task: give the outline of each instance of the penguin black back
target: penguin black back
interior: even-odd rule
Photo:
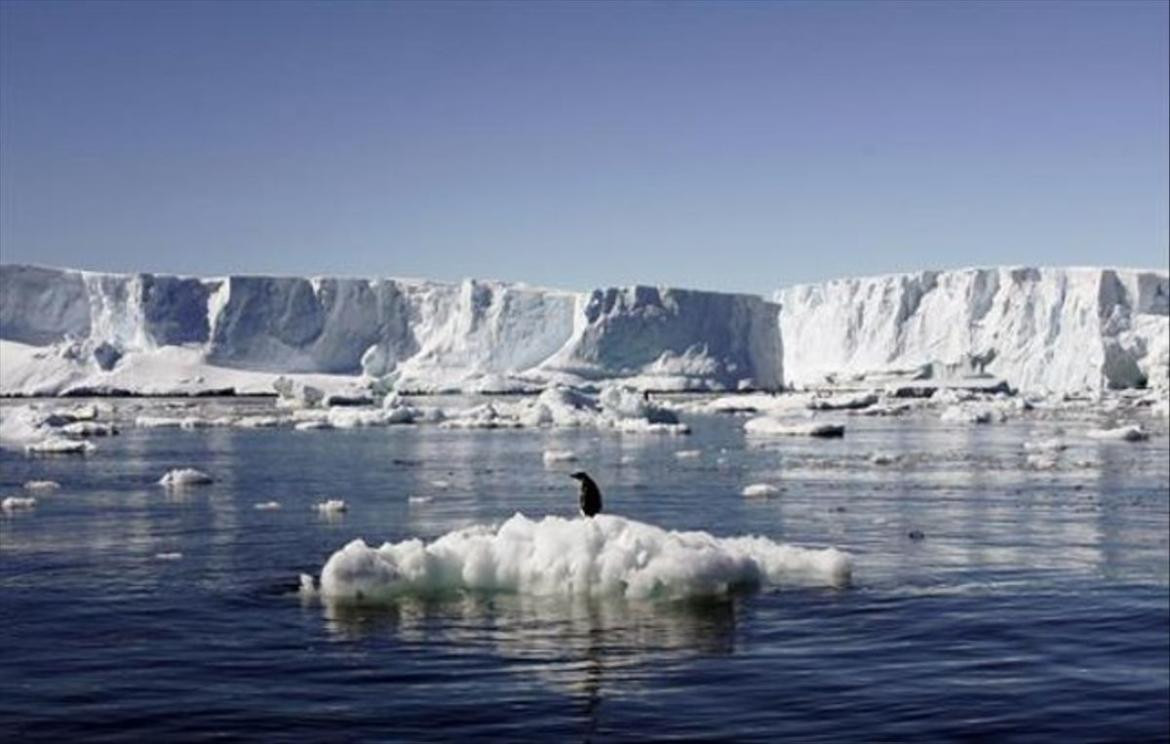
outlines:
[[[591,518],[602,511],[602,496],[597,484],[583,471],[571,473],[570,477],[580,481],[580,510],[586,516]]]

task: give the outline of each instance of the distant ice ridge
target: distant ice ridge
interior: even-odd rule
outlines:
[[[809,549],[780,544],[761,537],[718,538],[704,532],[673,531],[614,515],[572,519],[550,516],[534,521],[518,513],[499,526],[475,526],[451,532],[429,543],[414,539],[372,548],[359,538],[333,554],[325,564],[315,591],[312,577],[302,576],[302,587],[329,600],[383,601],[410,595],[424,595],[466,590],[510,592],[533,595],[610,595],[644,599],[672,599],[721,594],[765,584],[845,586],[851,578],[850,556],[833,548]]]
[[[741,387],[777,388],[782,384],[778,307],[756,296],[645,287],[575,293],[500,282],[468,280],[458,284],[398,279],[347,279],[246,276],[206,279],[146,274],[112,275],[19,265],[0,265],[0,394],[60,394],[66,392],[203,392],[229,386],[239,392],[270,392],[279,373],[377,377],[400,390],[423,392],[536,390],[552,382],[576,383],[619,379],[642,388],[731,390]]]
[[[989,268],[879,276],[797,286],[778,291],[773,298],[780,304],[786,382],[798,385],[816,385],[827,381],[879,381],[885,376],[943,378],[988,373],[1022,390],[1064,392],[1147,385],[1166,390],[1170,373],[1170,283],[1166,272],[1091,268]]]

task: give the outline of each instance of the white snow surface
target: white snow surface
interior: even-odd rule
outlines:
[[[550,383],[622,379],[639,388],[733,390],[742,385],[773,388],[782,383],[777,306],[756,296],[649,287],[570,292],[492,281],[467,280],[457,284],[414,280],[235,276],[207,279],[147,274],[117,275],[10,264],[0,266],[0,394],[49,395],[80,390],[175,394],[231,388],[238,392],[273,392],[273,383],[283,374],[323,391],[361,376],[415,392],[539,390]],[[291,383],[283,395],[301,405],[316,401],[313,392]]]
[[[944,379],[985,374],[1000,378],[1022,390],[1059,392],[1131,387],[1144,382],[1165,390],[1170,368],[1170,279],[1167,272],[1093,268],[1002,268],[923,272],[831,281],[782,289],[773,296],[782,306],[780,323],[784,352],[783,367],[788,384],[817,386],[832,377],[836,382],[892,376]]]
[[[843,586],[851,579],[851,558],[835,548],[812,549],[783,545],[762,537],[719,538],[702,531],[673,531],[614,515],[572,519],[550,516],[535,521],[518,513],[498,526],[475,526],[453,531],[429,543],[416,538],[374,549],[358,538],[333,554],[321,570],[318,592],[327,600],[387,601],[398,597],[465,590],[509,592],[549,596],[614,595],[646,599],[666,599],[725,594],[736,589],[768,584]],[[314,584],[306,575],[301,581],[306,590]]]

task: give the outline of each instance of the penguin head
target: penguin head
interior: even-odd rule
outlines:
[[[589,477],[587,475],[584,471],[578,471],[570,474],[569,477],[578,480],[583,480]]]

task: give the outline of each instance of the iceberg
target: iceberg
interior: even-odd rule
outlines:
[[[450,283],[411,279],[246,276],[202,278],[139,273],[122,275],[0,263],[0,395],[182,395],[279,393],[284,406],[293,409],[365,404],[386,393],[537,393],[557,385],[599,390],[615,384],[638,391],[775,391],[785,387],[834,388],[841,396],[814,399],[813,408],[873,408],[873,390],[885,390],[898,397],[928,397],[940,389],[992,393],[1015,389],[1037,394],[1098,392],[1148,386],[1164,397],[1170,390],[1170,279],[1167,272],[1104,268],[978,268],[845,279],[780,289],[771,297],[640,285],[575,292],[496,281],[468,280]],[[626,408],[636,400],[603,401],[604,406]],[[654,414],[633,417],[667,425]]]
[[[773,299],[780,303],[786,382],[801,386],[896,379],[945,380],[1000,379],[1021,390],[1043,392],[1096,391],[1149,385],[1165,390],[1170,379],[1170,283],[1167,272],[1113,269],[1006,267],[924,272],[842,280],[790,287],[776,292]]]
[[[83,392],[164,395],[208,393],[278,393],[293,407],[328,405],[327,390],[350,389],[355,379],[406,392],[537,392],[554,382],[587,383],[621,380],[634,387],[679,390],[734,390],[742,386],[776,389],[782,385],[778,306],[757,296],[650,287],[570,292],[495,281],[432,282],[424,280],[247,276],[200,278],[145,274],[118,275],[21,265],[0,265],[0,395],[57,395]]]

